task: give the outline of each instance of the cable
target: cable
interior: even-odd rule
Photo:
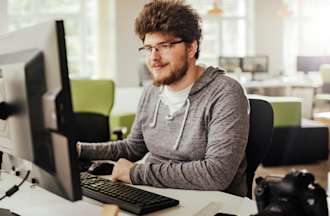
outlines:
[[[3,154],[2,150],[1,152],[0,150],[0,170],[2,168]]]
[[[20,189],[19,188],[27,179],[29,177],[30,171],[27,171],[26,175],[25,176],[22,180],[18,185],[15,185],[8,190],[6,191],[5,195],[3,195],[0,199],[0,201],[6,197],[10,197],[11,196],[16,192]]]

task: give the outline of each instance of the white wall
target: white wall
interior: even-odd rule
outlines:
[[[117,44],[117,74],[116,79],[121,86],[137,86],[139,82],[138,77],[138,72],[139,60],[138,49],[142,44],[134,32],[134,27],[135,17],[138,15],[146,1],[142,0],[138,1],[126,0],[119,0],[116,8],[117,14],[116,19],[117,39],[118,37]]]
[[[116,115],[126,113],[136,113],[138,108],[138,104],[143,91],[143,87],[125,87],[121,88],[116,88],[114,106],[111,112],[111,114]]]
[[[7,9],[7,1],[5,0],[0,0],[0,34],[2,34],[8,31],[7,12],[6,7]]]
[[[108,28],[110,29],[109,36],[109,44],[105,44],[109,51],[109,65],[104,68],[103,70],[108,72],[102,74],[103,77],[109,77],[114,79],[117,85],[121,87],[138,86],[138,70],[139,62],[138,49],[142,44],[134,32],[134,22],[147,0],[131,1],[133,0],[111,0],[110,5],[110,19]]]
[[[255,49],[255,54],[264,54],[269,56],[269,60],[270,62],[269,66],[269,70],[271,74],[278,74],[284,67],[283,56],[284,44],[283,37],[284,29],[284,25],[283,18],[278,15],[277,13],[282,4],[282,0],[255,0]]]
[[[105,0],[97,0],[97,25],[96,35],[97,39],[96,50],[96,72],[94,75],[95,78],[108,78],[113,79],[114,75],[110,69],[110,65],[112,65],[112,61],[110,52],[111,50],[110,41],[113,40],[111,33],[113,30],[114,15],[111,10],[113,1]]]

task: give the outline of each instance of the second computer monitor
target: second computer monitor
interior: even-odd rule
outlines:
[[[321,65],[324,64],[330,64],[330,56],[297,56],[297,71],[301,71],[306,73],[314,71],[319,71]]]
[[[251,73],[252,79],[253,80],[255,80],[255,74],[258,73],[264,73],[268,72],[268,56],[263,56],[259,55],[261,56],[245,56],[242,61],[242,71]]]
[[[227,72],[234,72],[238,70],[242,71],[241,70],[242,58],[240,57],[234,57],[223,56],[219,57],[219,65],[224,68]]]
[[[253,73],[258,72],[268,72],[268,57],[266,56],[247,56],[243,58],[242,64],[242,68],[243,72],[249,72]]]

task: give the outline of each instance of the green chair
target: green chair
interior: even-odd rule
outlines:
[[[71,88],[73,109],[76,117],[77,125],[78,140],[86,142],[98,142],[109,141],[111,137],[110,124],[110,116],[111,112],[114,102],[114,97],[115,85],[112,80],[102,80],[82,79],[77,80],[71,80]]]
[[[135,113],[130,112],[111,114],[115,99],[115,83],[111,80],[102,80],[80,79],[78,80],[71,80],[71,87],[73,106],[77,122],[78,139],[81,141],[92,142],[99,142],[122,139],[128,135],[135,118]]]
[[[298,128],[301,124],[302,112],[302,101],[300,98],[296,97],[290,97],[284,96],[286,97],[267,97],[267,100],[271,103],[274,113],[274,127],[292,127],[297,126]]]
[[[298,127],[301,125],[302,113],[302,101],[301,99],[297,97],[279,96],[273,96],[253,95],[249,95],[249,98],[252,98],[264,100],[268,101],[271,105],[273,110],[274,116],[274,126],[275,128],[282,127]]]

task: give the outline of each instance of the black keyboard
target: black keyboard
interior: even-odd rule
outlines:
[[[113,182],[110,180],[106,179],[84,172],[80,174],[80,176],[83,195],[102,202],[107,203],[116,204],[122,209],[139,215],[148,213],[162,209],[178,205],[179,201],[174,199],[150,192],[130,186],[117,182]]]

